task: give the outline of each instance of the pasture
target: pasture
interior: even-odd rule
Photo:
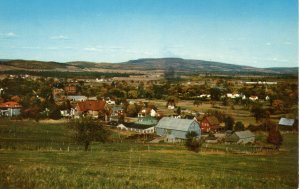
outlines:
[[[289,188],[298,188],[298,135],[291,133],[283,135],[284,141],[280,151],[266,154],[234,154],[223,151],[213,152],[203,150],[199,153],[187,151],[183,145],[156,144],[138,143],[130,141],[103,143],[94,143],[91,147],[91,151],[85,152],[76,144],[72,140],[70,131],[64,122],[44,122],[0,120],[0,188],[156,188],[270,188],[274,189]]]

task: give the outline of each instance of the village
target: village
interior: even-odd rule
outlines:
[[[268,131],[275,125],[276,130],[289,131],[297,131],[298,124],[297,107],[293,107],[293,101],[296,102],[298,94],[293,83],[289,84],[290,89],[286,87],[285,81],[281,78],[278,82],[268,78],[264,80],[249,81],[243,78],[236,79],[232,78],[226,80],[221,77],[187,77],[178,81],[169,81],[160,74],[137,76],[88,79],[71,79],[45,78],[27,75],[21,76],[7,75],[1,80],[0,91],[1,96],[0,111],[1,118],[22,119],[33,119],[37,121],[45,119],[66,120],[78,119],[82,117],[91,117],[106,126],[118,132],[127,132],[136,135],[153,135],[147,142],[152,143],[181,143],[185,141],[188,133],[195,132],[200,140],[208,144],[256,144],[256,132]],[[14,90],[14,82],[18,82],[23,88]],[[270,147],[266,142],[259,147]],[[285,91],[276,94],[283,86]],[[281,142],[272,143],[278,148]],[[290,95],[287,100],[284,95]]]

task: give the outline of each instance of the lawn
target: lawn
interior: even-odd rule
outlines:
[[[15,122],[7,120],[0,120],[0,188],[156,188],[270,188],[274,189],[289,188],[298,188],[298,134],[283,134],[284,142],[279,152],[262,155],[254,154],[250,155],[225,153],[214,153],[203,151],[199,153],[187,151],[182,145],[152,144],[145,144],[132,142],[93,144],[90,151],[84,152],[81,147],[72,142],[71,134],[65,123],[36,123],[31,121]]]

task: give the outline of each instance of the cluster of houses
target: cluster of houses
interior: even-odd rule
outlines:
[[[209,115],[205,116],[199,120],[195,119],[181,119],[181,117],[164,117],[162,113],[153,108],[144,108],[138,113],[137,120],[134,124],[138,125],[149,126],[144,129],[140,129],[136,127],[130,127],[128,123],[124,120],[125,114],[122,105],[116,105],[116,102],[108,98],[99,100],[95,97],[88,97],[80,95],[76,95],[77,91],[76,86],[70,85],[61,88],[54,88],[52,94],[55,100],[59,102],[60,101],[68,100],[73,104],[73,108],[62,110],[60,110],[61,116],[67,118],[77,118],[88,115],[94,118],[101,118],[107,122],[116,123],[124,123],[116,127],[123,130],[133,131],[141,133],[156,133],[157,135],[163,137],[164,142],[175,142],[185,140],[187,133],[192,131],[198,134],[199,138],[204,133],[214,132],[220,130],[220,121],[214,116]],[[255,140],[255,135],[249,131],[241,131],[237,132],[227,132],[219,137],[225,140],[225,142],[248,143],[253,143]],[[20,115],[22,106],[18,103],[13,101],[0,103],[0,116],[12,117]],[[279,125],[288,126],[293,126],[296,121],[292,119],[283,118],[279,120]],[[227,93],[226,98],[239,98],[246,99],[245,95]],[[175,108],[175,104],[169,103],[167,107],[171,110]],[[248,98],[253,101],[258,100],[257,96],[252,96]],[[198,97],[210,98],[210,95],[203,94]],[[134,103],[130,101],[129,104]]]
[[[241,98],[242,100],[246,100],[248,99],[252,101],[256,101],[259,100],[258,96],[254,95],[252,95],[248,97],[247,96],[243,94],[233,93],[228,93],[220,97],[223,98],[227,98],[232,99]],[[198,97],[198,98],[211,99],[211,95],[209,94],[202,94],[196,97]],[[265,96],[265,99],[263,99],[267,101],[271,99],[270,98],[269,96]]]
[[[21,114],[21,110],[22,106],[18,103],[13,101],[10,101],[6,102],[0,103],[0,116],[10,117],[17,116]]]

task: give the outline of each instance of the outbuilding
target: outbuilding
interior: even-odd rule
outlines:
[[[172,140],[176,139],[177,140],[186,139],[186,134],[193,131],[197,133],[199,138],[201,134],[201,132],[200,127],[197,121],[196,121],[192,119],[180,119],[169,117],[165,117],[161,119],[156,126],[156,134],[160,136],[166,136],[171,135]]]
[[[242,144],[253,143],[255,142],[255,134],[248,130],[244,131],[238,131],[234,132],[230,135],[228,135],[225,139],[226,142]]]
[[[295,121],[294,119],[282,118],[281,118],[278,124],[281,126],[291,126],[292,127],[294,125]]]

